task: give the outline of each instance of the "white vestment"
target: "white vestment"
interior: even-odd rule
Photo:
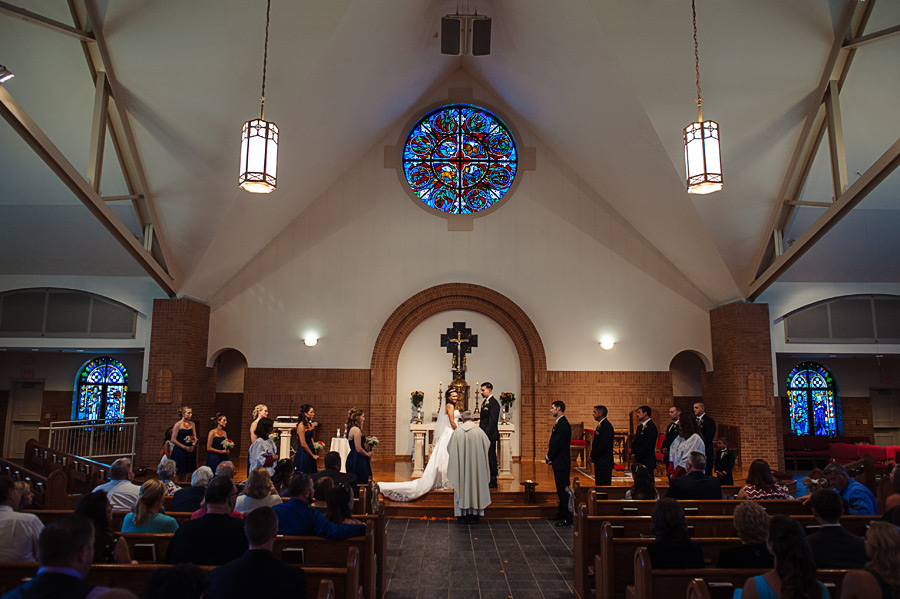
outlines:
[[[448,476],[454,491],[454,515],[458,517],[470,514],[484,516],[484,510],[491,502],[489,487],[490,475],[488,457],[490,441],[484,431],[474,421],[464,421],[451,435],[448,447],[449,457]]]

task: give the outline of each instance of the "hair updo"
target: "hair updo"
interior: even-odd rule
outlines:
[[[347,428],[348,432],[352,427],[356,427],[361,428],[360,421],[360,417],[365,414],[365,410],[355,407],[353,407],[348,410],[347,424]]]

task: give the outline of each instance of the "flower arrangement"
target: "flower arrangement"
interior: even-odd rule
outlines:
[[[366,438],[366,447],[368,451],[372,451],[379,443],[378,437],[372,436]]]
[[[189,436],[185,439],[185,443],[190,446],[192,446],[196,444],[197,440],[198,439],[194,436]]]
[[[418,390],[411,392],[411,401],[412,405],[418,409],[422,406],[424,398],[424,393]]]
[[[322,442],[317,441],[313,443],[313,448],[315,453],[319,453],[320,451],[324,450],[325,446],[326,445]]]
[[[278,441],[280,437],[279,432],[273,432],[269,434],[268,439],[271,441],[276,442]]]
[[[228,439],[227,439],[222,442],[222,446],[224,450],[228,450],[232,449],[235,445],[235,444],[232,440]]]
[[[506,408],[510,408],[516,399],[515,394],[510,392],[503,392],[500,396],[499,400],[502,405]]]

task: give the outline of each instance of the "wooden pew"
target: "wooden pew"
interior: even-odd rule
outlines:
[[[81,496],[69,496],[67,492],[68,480],[66,475],[62,469],[55,469],[46,475],[30,470],[4,459],[0,459],[0,474],[10,476],[17,481],[25,481],[30,483],[34,494],[33,505],[38,508],[53,509],[72,509]]]
[[[583,485],[579,477],[574,477],[572,484],[572,493],[574,500],[572,505],[576,506],[582,503],[588,503],[588,495],[592,489],[596,490],[600,499],[617,500],[624,500],[626,491],[631,487],[627,485],[593,486],[593,482],[589,477]],[[723,497],[736,497],[744,483],[735,485],[722,486]],[[778,483],[788,487],[789,491],[794,495],[797,490],[796,481],[779,480]],[[663,480],[656,488],[663,498],[668,490],[668,482]]]
[[[26,442],[24,457],[25,467],[47,477],[54,470],[63,470],[67,476],[67,492],[71,494],[83,494],[91,492],[95,487],[109,480],[109,466],[90,459],[59,451],[40,445],[35,439],[31,439]]]
[[[699,569],[652,569],[649,553],[645,547],[635,550],[634,559],[634,585],[629,587],[625,594],[628,599],[680,599],[687,595],[688,587],[694,579],[702,578],[708,588],[713,582],[723,586],[730,584],[732,589],[741,588],[749,577],[761,574],[767,569],[719,569],[715,568]],[[839,597],[843,578],[849,570],[829,570],[819,569],[816,577],[825,584],[831,597]]]
[[[733,524],[733,516],[687,516],[686,520],[692,537],[734,537],[738,536]],[[639,537],[643,535],[650,535],[652,526],[650,516],[603,516],[589,518],[609,522],[612,526],[615,537]],[[843,516],[841,522],[845,528],[861,537],[865,535],[869,523],[878,518],[873,516],[853,516]],[[801,523],[808,535],[817,532],[820,527],[814,517],[809,515],[795,515],[794,519]]]
[[[350,549],[345,567],[333,567],[301,566],[306,575],[307,599],[360,599],[361,589],[358,584],[358,556]],[[95,585],[127,589],[140,596],[142,589],[151,575],[160,569],[171,567],[167,565],[102,565],[93,565],[87,577],[87,581]],[[0,594],[5,594],[36,574],[39,566],[36,562],[1,562],[0,567]],[[215,569],[211,566],[200,566],[209,573]],[[356,592],[351,591],[354,587],[354,579]]]
[[[385,515],[385,507],[378,495],[373,493],[371,503],[371,513],[362,515],[354,516],[364,523],[373,522],[374,526],[376,575],[376,591],[377,599],[383,599],[385,591],[386,530],[387,521]]]
[[[628,501],[599,500],[589,493],[588,512],[590,516],[634,515],[635,516],[650,515],[657,501],[650,500]],[[679,500],[687,516],[694,515],[732,515],[736,507],[741,504],[744,500]],[[765,508],[769,514],[781,514],[790,515],[811,514],[811,508],[799,500],[759,500],[755,502]]]

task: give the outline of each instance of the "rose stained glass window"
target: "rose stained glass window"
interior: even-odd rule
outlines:
[[[73,420],[85,420],[118,419],[123,418],[125,413],[125,395],[127,391],[127,371],[121,363],[109,357],[99,357],[87,363],[80,371],[77,377],[75,405],[73,407]]]
[[[820,365],[812,362],[805,362],[794,368],[787,377],[787,389],[792,434],[799,435],[833,436],[842,433],[842,424],[840,400],[836,384],[830,372]]]
[[[475,106],[458,104],[441,107],[427,114],[412,129],[403,150],[403,167],[406,180],[412,190],[425,205],[448,214],[471,214],[487,209],[500,201],[509,190],[517,172],[518,156],[514,138],[498,117],[484,109]]]

